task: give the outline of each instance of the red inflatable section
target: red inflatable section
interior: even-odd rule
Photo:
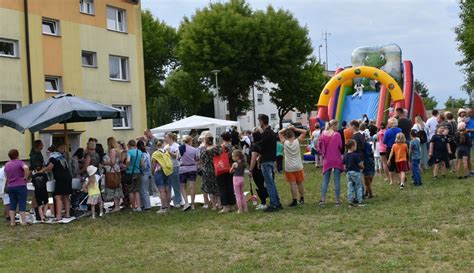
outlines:
[[[413,122],[414,120],[417,115],[421,115],[421,116],[425,122],[427,120],[427,116],[423,100],[419,94],[415,92],[414,94],[413,113],[412,118]]]

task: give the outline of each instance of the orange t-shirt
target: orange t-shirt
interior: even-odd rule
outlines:
[[[347,143],[351,138],[352,140],[353,133],[351,129],[350,128],[346,128],[346,130],[345,128],[343,132],[345,141],[346,145]]]
[[[395,162],[398,162],[407,161],[408,146],[404,142],[403,144],[397,143],[395,143],[392,147],[393,155],[395,158]]]

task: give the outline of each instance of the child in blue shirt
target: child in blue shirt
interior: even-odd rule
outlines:
[[[421,171],[420,167],[421,153],[421,149],[420,140],[417,136],[417,130],[411,130],[411,138],[409,151],[409,155],[411,160],[412,176],[413,182],[415,186],[421,186],[422,184]]]
[[[361,158],[360,154],[355,152],[357,148],[357,144],[355,140],[352,139],[347,142],[346,147],[347,152],[344,156],[344,160],[343,161],[347,172],[348,186],[348,195],[349,207],[355,207],[357,202],[359,207],[365,206],[362,203],[363,198],[362,179],[362,175],[361,170],[365,169],[364,168],[364,164]]]

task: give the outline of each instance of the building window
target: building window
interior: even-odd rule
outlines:
[[[257,94],[257,100],[258,104],[263,104],[263,94]]]
[[[107,7],[107,29],[122,32],[126,32],[127,30],[126,26],[127,22],[126,17],[126,11],[112,7]]]
[[[297,119],[301,119],[302,115],[302,113],[300,112],[296,112],[296,117]]]
[[[113,55],[109,56],[109,75],[110,79],[117,80],[127,81],[129,80],[128,65],[128,57],[112,56]]]
[[[272,120],[276,120],[276,115],[277,114],[273,113],[271,114],[270,115],[270,119]]]
[[[19,55],[18,41],[13,40],[5,39],[0,38],[0,56],[5,57],[18,57]]]
[[[45,79],[45,92],[52,93],[61,93],[62,91],[62,86],[61,79],[60,77],[52,76],[46,76]]]
[[[113,119],[113,129],[130,129],[132,128],[131,121],[131,106],[127,105],[113,105],[113,107],[114,107],[123,111],[124,111],[124,114],[123,118],[115,119]]]
[[[82,65],[86,67],[97,67],[97,57],[95,52],[87,51],[82,51]]]
[[[94,0],[80,0],[80,12],[83,13],[91,15],[95,14],[94,13]]]
[[[59,21],[51,19],[43,18],[42,23],[42,30],[43,34],[53,35],[58,36],[59,34]]]
[[[0,114],[4,114],[10,111],[17,109],[21,107],[21,103],[19,102],[14,102],[0,101]]]

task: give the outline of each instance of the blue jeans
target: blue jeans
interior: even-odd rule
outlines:
[[[334,172],[334,176],[335,192],[336,201],[339,201],[340,193],[340,176],[341,170],[337,169],[328,169],[323,175],[323,181],[322,188],[321,201],[325,200],[328,186],[330,180],[332,170]]]
[[[21,212],[25,212],[26,210],[26,204],[28,192],[27,191],[27,187],[25,186],[18,186],[14,187],[8,187],[8,193],[10,200],[10,205],[9,210],[12,211],[16,211],[18,205],[20,213]]]
[[[144,174],[141,176],[140,195],[142,202],[142,206],[146,209],[152,208],[151,207],[150,198],[150,194],[149,190],[152,182],[151,173],[147,173],[149,174]]]
[[[420,166],[420,159],[412,159],[412,178],[415,185],[420,185],[422,184]]]
[[[173,202],[175,206],[179,206],[180,205],[182,200],[180,190],[179,171],[179,166],[174,166],[173,168],[173,172],[169,177],[170,183],[174,193],[173,200]]]
[[[356,201],[359,203],[361,203],[363,199],[362,177],[362,173],[353,171],[349,171],[348,173],[347,171],[348,189],[348,201],[352,203],[352,202]]]
[[[156,172],[154,177],[156,186],[159,188],[162,187],[166,187],[170,188],[170,186],[169,177],[165,175],[163,171],[161,170]]]
[[[274,162],[265,162],[261,164],[262,173],[264,177],[265,184],[270,200],[270,206],[274,207],[278,207],[281,206],[280,200],[275,183],[274,178]]]

